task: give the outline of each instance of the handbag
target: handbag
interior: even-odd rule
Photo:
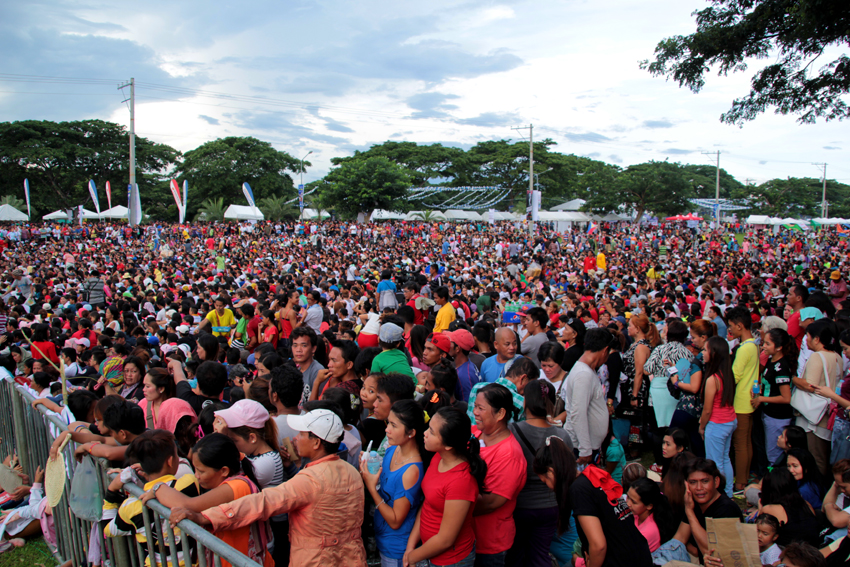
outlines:
[[[791,406],[796,410],[809,422],[816,425],[823,419],[829,408],[830,400],[822,396],[804,391],[796,387],[792,395]],[[825,358],[821,352],[818,352],[822,362],[826,386],[832,389],[827,370],[827,364]]]

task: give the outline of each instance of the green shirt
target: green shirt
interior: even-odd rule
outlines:
[[[371,373],[398,373],[410,376],[416,385],[418,383],[405,354],[400,349],[386,350],[377,355],[373,360],[371,368]]]
[[[225,268],[225,257],[221,255],[220,255],[215,258],[216,262],[217,270],[223,271]]]
[[[483,294],[476,300],[476,304],[479,313],[483,313],[492,310],[492,301],[491,297],[487,294]]]

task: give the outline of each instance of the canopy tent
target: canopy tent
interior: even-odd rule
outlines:
[[[769,225],[773,224],[774,218],[766,215],[750,215],[745,222],[746,224],[759,225]]]
[[[421,221],[426,213],[425,211],[411,211],[405,215],[404,219],[410,221]],[[440,221],[447,220],[445,215],[441,212],[437,210],[426,211],[429,213],[429,219],[433,221]]]
[[[43,220],[68,220],[68,215],[67,211],[63,210],[58,210],[46,215],[42,216]],[[83,219],[95,219],[100,218],[96,212],[85,209],[83,209]],[[76,212],[76,208],[71,209]]]
[[[484,219],[485,217],[479,213],[475,211],[462,211],[467,214],[469,220],[474,220],[479,221]]]
[[[604,216],[592,215],[592,219],[601,222],[623,222],[632,220],[630,218],[624,215],[619,215],[615,213],[611,212]]]
[[[316,209],[310,208],[305,208],[302,213],[301,218],[308,220],[319,219],[319,213]],[[326,218],[330,218],[330,213],[323,210],[321,216],[322,219]]]
[[[372,221],[385,220],[403,220],[406,218],[405,214],[392,211],[390,211],[379,209],[377,209],[372,212],[371,219]]]
[[[512,221],[517,220],[515,216],[511,213],[507,212],[496,211],[494,214],[494,221]],[[489,219],[489,214],[488,217]]]
[[[117,205],[109,209],[102,211],[100,217],[105,218],[128,218],[128,208],[121,205]]]
[[[12,206],[8,204],[0,205],[0,221],[28,221],[29,217],[24,213],[20,211]]]
[[[850,219],[839,218],[815,218],[811,220],[812,224],[823,225],[828,226],[837,225],[850,224]]]
[[[260,209],[256,207],[237,205],[230,205],[224,213],[224,219],[243,220],[264,220],[264,216]]]
[[[467,211],[460,210],[456,209],[450,209],[445,211],[445,215],[446,219],[451,220],[476,220],[473,218],[471,218]]]
[[[538,220],[541,221],[568,222],[588,222],[591,220],[590,216],[584,213],[562,210],[557,211],[540,211],[538,214]]]
[[[787,218],[782,219],[773,219],[772,225],[780,225],[799,226],[804,229],[810,229],[811,225],[807,221],[799,219]]]
[[[577,198],[561,204],[551,209],[553,211],[578,211],[586,202],[585,200]]]

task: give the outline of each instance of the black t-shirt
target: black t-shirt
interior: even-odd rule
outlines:
[[[719,497],[703,512],[700,506],[695,504],[694,511],[697,518],[701,526],[705,528],[706,524],[705,517],[715,518],[737,518],[743,522],[743,516],[740,507],[730,498],[724,492],[720,492]]]
[[[583,354],[583,348],[577,345],[573,345],[566,350],[563,359],[560,366],[568,373]]]
[[[790,387],[792,374],[786,356],[775,362],[769,360],[766,364],[762,382],[762,391],[761,395],[765,397],[773,397],[780,396],[780,386],[785,385]],[[765,415],[774,419],[791,419],[793,416],[793,410],[790,404],[786,404],[764,403],[763,408]]]
[[[219,400],[200,395],[194,393],[188,381],[181,381],[176,384],[176,397],[186,401],[191,405],[196,414],[200,414],[203,407],[209,403],[218,402]]]
[[[612,506],[604,492],[594,486],[584,475],[579,475],[570,488],[570,496],[579,536],[584,550],[589,550],[588,540],[579,523],[579,516],[593,516],[599,518],[607,543],[607,550],[603,566],[647,567],[653,564],[647,541],[635,525],[634,517],[624,500],[620,499],[617,506]]]

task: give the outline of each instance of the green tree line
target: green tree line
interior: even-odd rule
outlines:
[[[347,157],[332,157],[333,168],[323,178],[307,184],[306,205],[347,218],[379,208],[400,211],[427,209],[445,201],[452,191],[418,201],[407,199],[409,187],[497,186],[510,193],[496,208],[500,210],[524,210],[529,182],[528,143],[505,140],[480,141],[468,150],[436,144],[388,141]],[[136,136],[136,171],[144,212],[157,220],[176,220],[177,209],[168,186],[171,179],[189,183],[187,218],[218,219],[229,203],[245,204],[241,183],[249,182],[259,207],[269,219],[294,218],[298,216],[296,181],[302,161],[268,143],[251,137],[227,137],[208,142],[186,152]],[[23,201],[23,179],[29,178],[34,218],[65,207],[81,205],[94,210],[86,185],[90,178],[97,183],[101,209],[107,208],[104,182],[112,182],[112,205],[126,204],[129,175],[129,134],[123,126],[99,120],[56,122],[30,120],[0,123],[0,192]],[[604,213],[626,208],[639,214],[666,216],[692,211],[691,199],[715,197],[715,167],[655,161],[623,167],[590,158],[557,152],[555,141],[547,138],[534,144],[536,187],[542,191],[544,210],[576,197],[586,200],[585,210]],[[821,180],[810,178],[773,179],[759,185],[745,185],[721,169],[720,197],[745,200],[752,208],[739,214],[757,213],[778,216],[820,216]],[[850,187],[829,179],[826,190],[832,216],[850,216]]]

